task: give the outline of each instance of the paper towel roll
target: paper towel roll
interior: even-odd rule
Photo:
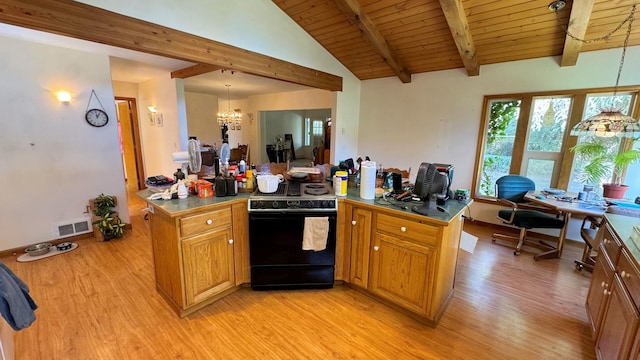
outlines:
[[[375,195],[376,174],[376,170],[377,170],[375,161],[362,161],[360,168],[361,175],[360,194],[361,199],[374,199]]]

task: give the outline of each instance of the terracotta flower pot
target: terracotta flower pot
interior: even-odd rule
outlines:
[[[623,198],[626,191],[628,190],[629,186],[625,185],[609,184],[603,184],[603,197],[607,198],[616,199],[621,199]]]

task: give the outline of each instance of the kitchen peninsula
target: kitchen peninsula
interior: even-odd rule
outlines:
[[[373,200],[360,199],[356,190],[350,190],[347,196],[338,200],[335,281],[367,294],[431,326],[436,326],[453,295],[458,252],[463,220],[461,216],[467,204],[450,200],[442,207],[447,211],[436,217],[428,217],[414,213],[410,209],[392,206]],[[194,196],[181,200],[146,200],[150,210],[150,224],[156,285],[157,290],[181,318],[200,309],[250,283],[248,216],[248,194],[241,193],[236,196],[201,198]],[[145,199],[152,193],[145,189],[137,194]]]

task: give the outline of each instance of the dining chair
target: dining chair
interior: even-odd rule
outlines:
[[[574,260],[577,271],[584,269],[590,272],[593,272],[595,261],[595,256],[593,250],[598,250],[599,240],[597,234],[602,224],[602,217],[586,216],[585,217],[582,222],[580,230],[580,235],[584,242],[585,242],[582,256],[580,260]]]
[[[564,219],[557,214],[546,213],[543,208],[527,202],[524,198],[525,194],[531,190],[535,190],[535,183],[530,179],[526,177],[518,175],[507,175],[500,178],[496,181],[496,192],[498,204],[510,207],[507,209],[502,209],[498,211],[498,218],[504,224],[513,226],[519,229],[519,235],[515,236],[498,233],[492,234],[492,241],[501,240],[509,241],[516,244],[514,255],[518,255],[524,245],[532,246],[544,251],[554,250],[556,247],[542,240],[527,237],[527,230],[535,228],[542,228],[561,229],[564,225]]]

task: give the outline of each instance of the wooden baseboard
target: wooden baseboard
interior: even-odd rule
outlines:
[[[473,224],[476,226],[480,226],[484,228],[488,228],[495,229],[495,231],[511,235],[518,236],[519,234],[519,229],[512,227],[506,225],[486,222],[478,220],[473,220],[465,219],[464,222],[465,225],[469,224]],[[530,233],[535,234],[531,237],[542,240],[554,242],[557,242],[558,238],[551,235],[543,234],[531,230]],[[569,242],[577,244],[582,244],[583,242],[568,238],[565,239],[565,244]]]

